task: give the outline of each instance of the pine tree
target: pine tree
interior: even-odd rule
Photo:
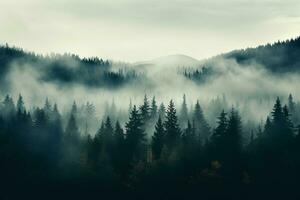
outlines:
[[[78,111],[76,103],[74,100],[71,110],[71,116],[72,114],[75,119],[76,119],[77,115],[77,109]]]
[[[291,94],[290,94],[288,98],[288,108],[292,114],[295,112],[295,101],[294,103],[293,98]]]
[[[271,117],[267,117],[264,128],[264,135],[268,136],[272,134],[272,124],[270,118]]]
[[[135,105],[134,105],[132,110],[130,114],[129,120],[126,124],[125,126],[126,132],[126,145],[128,152],[130,161],[131,160],[133,159],[140,160],[145,158],[145,142],[146,140],[143,126],[144,126],[141,116],[137,109]]]
[[[226,133],[226,137],[228,142],[228,147],[231,152],[233,156],[239,154],[241,149],[242,143],[242,126],[241,119],[237,111],[233,108],[232,109],[229,117],[228,124]]]
[[[163,103],[161,103],[159,107],[158,114],[158,115],[164,123],[165,120],[165,116],[166,112],[165,107]]]
[[[207,140],[210,134],[210,128],[205,118],[201,107],[199,103],[199,101],[198,100],[195,106],[193,117],[193,120],[195,124],[196,132],[198,139],[198,140],[200,143],[201,144]]]
[[[115,127],[114,137],[116,142],[117,149],[121,149],[124,144],[125,138],[124,132],[119,122],[120,121],[117,121]]]
[[[163,123],[160,117],[159,117],[157,122],[155,126],[155,131],[153,136],[152,137],[152,150],[153,156],[155,160],[159,160],[161,156],[162,151],[164,144],[164,142],[165,132]]]
[[[156,120],[158,111],[158,108],[156,102],[155,95],[152,99],[151,108],[151,114],[150,114],[152,119]]]
[[[191,124],[189,120],[188,120],[187,124],[187,128],[183,131],[182,137],[183,147],[183,153],[186,158],[193,159],[197,149],[198,149],[199,146],[197,142],[197,138],[195,133],[195,129],[193,125]]]
[[[172,100],[171,100],[168,107],[166,114],[166,120],[164,124],[166,133],[165,134],[166,143],[168,150],[173,151],[171,150],[177,146],[175,145],[178,145],[181,134],[181,132],[178,123],[175,106]]]
[[[48,117],[49,117],[51,113],[52,107],[47,97],[45,101],[44,108],[43,107],[44,110],[46,115],[48,115]]]
[[[80,136],[80,134],[77,124],[76,120],[73,114],[71,114],[71,115],[68,122],[65,132],[67,137],[70,138],[74,141],[78,141]]]
[[[19,96],[17,103],[17,111],[20,111],[22,114],[25,110],[23,98],[20,93]]]
[[[217,126],[214,131],[211,138],[211,145],[213,157],[213,159],[221,159],[225,156],[223,156],[224,150],[225,150],[227,145],[226,142],[227,133],[228,123],[227,114],[223,109],[218,118],[217,125]]]
[[[293,123],[291,119],[291,115],[290,115],[288,107],[285,105],[283,108],[283,112],[284,120],[283,124],[284,126],[285,134],[290,136],[291,138],[293,135],[293,131],[294,127]]]
[[[16,111],[15,105],[13,99],[8,95],[7,94],[3,102],[3,108],[2,113],[3,117],[7,118],[12,117],[15,115]]]
[[[186,97],[184,93],[183,100],[180,112],[179,119],[181,120],[179,120],[181,124],[181,127],[183,127],[183,126],[188,120],[188,110],[186,102]]]
[[[142,106],[140,108],[141,118],[143,121],[143,122],[145,126],[147,122],[148,122],[150,118],[150,109],[149,102],[147,98],[147,95],[144,96],[144,101]]]

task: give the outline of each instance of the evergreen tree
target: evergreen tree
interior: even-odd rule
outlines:
[[[8,95],[7,94],[3,102],[3,107],[2,114],[4,118],[9,118],[14,116],[16,112],[16,110],[14,102],[12,98]]]
[[[175,106],[172,100],[171,100],[168,107],[166,114],[166,120],[164,124],[165,128],[165,133],[166,145],[168,149],[169,150],[171,151],[178,145],[181,134],[181,132],[178,123]]]
[[[288,98],[288,108],[292,114],[295,112],[295,102],[293,100],[293,96],[290,94]]]
[[[17,111],[20,111],[22,114],[25,110],[25,108],[23,98],[20,93],[19,96],[17,103]]]
[[[75,101],[74,100],[71,110],[71,115],[73,115],[73,116],[76,120],[77,114],[77,109],[78,111],[77,106],[77,105]]]
[[[283,111],[284,121],[283,123],[286,135],[289,135],[291,137],[293,136],[293,132],[294,126],[292,121],[291,120],[291,115],[290,115],[288,107],[286,105],[283,107]]]
[[[114,135],[116,143],[117,149],[122,149],[122,145],[123,146],[125,141],[125,137],[124,132],[119,122],[120,121],[117,121],[115,126],[115,130]]]
[[[152,119],[156,120],[158,111],[158,108],[156,102],[155,95],[152,99],[151,108],[151,114],[150,114]]]
[[[52,107],[47,97],[45,101],[44,108],[42,109],[44,109],[46,116],[47,114],[49,118],[50,115],[52,110]]]
[[[143,122],[145,126],[147,122],[148,122],[150,118],[150,107],[149,102],[147,98],[147,95],[144,96],[144,101],[142,106],[140,108],[141,118],[143,121]]]
[[[144,126],[142,118],[135,105],[134,105],[132,110],[130,114],[129,120],[126,124],[125,126],[126,132],[126,145],[128,152],[129,156],[128,154],[130,160],[134,159],[138,160],[145,159],[145,142],[146,140],[143,126]]]
[[[187,124],[187,128],[184,131],[182,136],[183,148],[183,153],[185,158],[192,159],[194,158],[195,154],[196,153],[199,146],[197,142],[197,138],[195,133],[195,129],[193,125],[191,124],[189,120],[188,120]]]
[[[165,120],[165,116],[166,112],[165,107],[163,103],[161,103],[159,107],[158,114],[158,115],[164,123]]]
[[[80,134],[77,124],[76,120],[73,114],[72,113],[67,124],[67,126],[65,132],[67,137],[73,139],[71,140],[77,141],[79,140]]]
[[[210,128],[205,118],[201,107],[199,103],[199,101],[197,101],[197,102],[194,109],[193,120],[195,124],[196,133],[198,138],[198,140],[200,143],[201,144],[207,140],[210,134]]]
[[[182,128],[183,126],[188,120],[188,110],[186,102],[186,97],[184,93],[183,100],[183,101],[180,112],[179,119],[181,126]]]
[[[272,124],[270,118],[271,117],[267,117],[264,128],[264,135],[268,136],[272,134]]]
[[[242,145],[242,126],[241,119],[237,111],[232,108],[231,112],[229,117],[228,124],[226,132],[226,139],[228,142],[228,148],[231,152],[233,156],[239,156]]]
[[[164,142],[165,132],[163,123],[160,117],[159,117],[157,122],[155,126],[155,131],[153,136],[152,137],[152,149],[153,157],[155,160],[159,160],[161,156],[162,151],[164,144]]]
[[[225,151],[227,145],[226,142],[228,123],[227,114],[223,109],[218,118],[217,125],[212,135],[211,140],[213,159],[221,159],[224,157],[223,154]]]

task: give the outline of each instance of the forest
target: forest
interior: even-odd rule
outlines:
[[[89,102],[79,107],[74,100],[67,111],[61,112],[57,103],[51,103],[47,97],[43,106],[26,107],[26,102],[21,93],[15,101],[10,95],[4,96],[0,107],[0,166],[1,198],[9,199],[29,198],[33,199],[74,198],[92,198],[171,199],[188,199],[192,198],[207,199],[240,199],[299,197],[300,139],[300,103],[290,95],[284,99],[274,98],[273,107],[266,118],[254,128],[244,128],[245,121],[237,107],[232,106],[220,107],[214,124],[210,124],[199,100],[189,109],[185,94],[180,105],[176,105],[172,99],[166,104],[158,102],[155,97],[151,99],[145,94],[142,103],[137,105],[129,104],[128,110],[123,117],[111,109],[99,120],[95,114],[95,106]],[[91,121],[96,121],[98,131],[92,132],[89,127]]]
[[[300,130],[299,51],[299,37],[294,39],[241,50],[237,50],[200,61],[187,56],[170,56],[159,59],[135,63],[117,62],[96,57],[82,58],[72,53],[39,55],[7,44],[0,47],[0,199],[84,199],[88,198],[127,199],[254,199],[299,198],[300,162]]]

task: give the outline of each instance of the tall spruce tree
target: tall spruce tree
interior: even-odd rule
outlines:
[[[152,98],[151,107],[151,114],[150,112],[151,119],[156,120],[158,112],[158,109],[156,101],[155,96]]]
[[[158,115],[164,123],[165,120],[165,117],[166,111],[165,107],[163,103],[161,103],[159,107],[158,114]]]
[[[181,135],[181,131],[179,127],[175,106],[173,101],[171,100],[168,106],[168,108],[166,114],[166,120],[164,124],[166,133],[165,132],[166,145],[168,149],[168,150],[172,151],[179,143],[179,142]]]
[[[143,121],[141,115],[137,109],[135,105],[134,105],[132,110],[130,114],[129,120],[126,124],[125,126],[126,134],[126,146],[128,154],[130,160],[141,160],[145,159],[145,151],[146,145],[145,147],[146,137],[145,139],[146,134],[144,132],[144,126]]]
[[[73,114],[71,114],[70,118],[69,118],[65,132],[66,136],[72,140],[77,142],[79,139],[80,135],[79,128],[78,128],[76,120]]]
[[[157,122],[155,126],[154,136],[153,134],[152,139],[152,144],[151,144],[153,156],[154,160],[159,160],[161,156],[162,150],[164,146],[165,132],[163,123],[160,117],[159,117]]]
[[[146,94],[144,97],[144,99],[143,103],[140,107],[140,112],[141,118],[143,121],[143,122],[145,126],[148,122],[151,116],[150,115],[150,107],[148,99]]]
[[[210,134],[210,128],[204,116],[203,111],[200,105],[199,101],[197,101],[197,102],[195,105],[193,117],[193,120],[195,124],[196,133],[198,138],[198,141],[201,143],[199,144],[204,144],[205,141],[209,138]]]
[[[217,126],[214,130],[214,131],[211,138],[211,145],[212,155],[213,155],[212,159],[221,159],[224,157],[223,154],[225,151],[227,146],[226,142],[228,123],[227,114],[223,109],[218,118],[217,125]]]
[[[23,98],[20,93],[18,98],[17,105],[17,111],[24,112],[25,110],[25,108]]]
[[[186,100],[186,96],[184,93],[183,97],[183,101],[181,107],[179,116],[179,120],[181,127],[185,127],[184,126],[188,120],[188,110]]]

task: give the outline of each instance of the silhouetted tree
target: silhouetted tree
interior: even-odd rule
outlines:
[[[145,159],[145,141],[146,141],[143,127],[143,123],[141,115],[138,111],[135,105],[134,105],[132,110],[130,114],[129,120],[126,124],[125,126],[126,132],[126,145],[130,160],[134,159],[137,160],[141,160]]]
[[[152,137],[152,151],[154,160],[159,160],[161,156],[162,150],[164,146],[165,140],[165,134],[164,125],[160,117],[159,117],[157,122],[155,126],[155,131],[153,136]]]
[[[199,101],[197,101],[197,102],[194,109],[193,120],[195,123],[196,135],[197,133],[198,140],[200,144],[204,144],[208,138],[210,134],[210,128],[205,118],[201,107],[199,103]]]
[[[179,116],[179,120],[182,128],[185,125],[188,120],[188,110],[186,102],[186,97],[184,94],[183,99],[183,100]]]
[[[177,118],[175,106],[172,100],[171,100],[168,107],[166,114],[166,120],[164,124],[165,128],[165,135],[166,145],[169,151],[172,151],[179,143],[180,138],[181,134],[181,131],[178,124],[178,120]]]

